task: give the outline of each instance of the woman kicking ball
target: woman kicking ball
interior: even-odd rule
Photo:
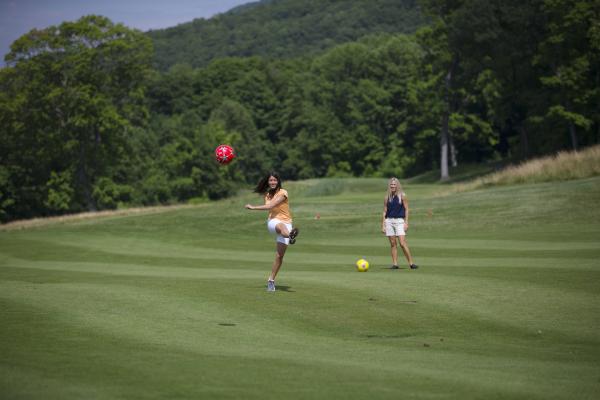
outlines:
[[[277,173],[271,172],[259,181],[254,191],[264,196],[264,205],[255,206],[248,204],[244,208],[251,210],[265,210],[269,211],[267,225],[269,231],[276,236],[276,254],[271,273],[267,282],[267,291],[276,291],[275,283],[275,279],[281,267],[284,255],[289,244],[294,244],[299,231],[292,226],[292,216],[289,207],[289,199],[288,192],[281,187],[281,179]]]

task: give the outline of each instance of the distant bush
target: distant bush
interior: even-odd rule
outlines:
[[[114,209],[118,208],[119,204],[128,203],[131,199],[133,188],[128,185],[117,184],[109,178],[103,177],[98,180],[93,189],[92,196],[94,200],[100,209]]]

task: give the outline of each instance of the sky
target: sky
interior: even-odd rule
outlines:
[[[4,65],[4,57],[10,50],[10,46],[14,41],[34,28],[41,29],[54,25],[58,25],[64,21],[74,21],[85,15],[96,14],[105,16],[115,23],[122,23],[128,27],[145,31],[170,27],[199,18],[209,18],[219,13],[225,12],[236,6],[257,0],[0,0],[0,64]]]

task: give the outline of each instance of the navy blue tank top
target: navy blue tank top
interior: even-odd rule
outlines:
[[[405,208],[403,203],[400,199],[398,195],[397,195],[389,199],[387,203],[387,210],[385,218],[405,218]]]

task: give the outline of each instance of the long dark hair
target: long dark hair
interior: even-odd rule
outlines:
[[[263,194],[269,193],[272,197],[281,187],[281,179],[278,173],[271,171],[266,175],[262,178],[260,180],[256,186],[253,192],[265,195]],[[271,190],[269,186],[269,179],[271,176],[275,177],[278,181],[277,185],[275,189]]]

